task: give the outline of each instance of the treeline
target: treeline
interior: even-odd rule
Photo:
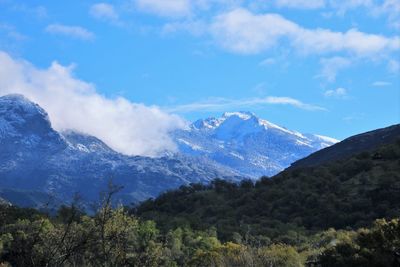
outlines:
[[[63,206],[54,214],[0,204],[0,266],[180,266],[242,267],[314,266],[364,266],[369,267],[400,266],[400,141],[372,151],[362,153],[347,159],[316,167],[286,171],[272,178],[263,178],[254,183],[248,180],[237,184],[217,179],[208,185],[193,184],[164,194],[157,198],[149,200],[134,208],[119,207],[113,208],[112,199],[119,189],[111,185],[108,193],[103,195],[95,213],[86,214],[77,203],[69,207]]]
[[[204,230],[215,226],[220,239],[224,241],[232,241],[237,234],[241,236],[249,235],[262,238],[267,237],[275,242],[282,242],[293,245],[300,243],[309,235],[331,227],[337,229],[369,227],[376,218],[400,218],[400,140],[392,144],[386,145],[374,151],[364,152],[347,159],[315,167],[285,171],[272,178],[262,178],[254,183],[248,180],[237,184],[222,180],[215,180],[209,185],[192,184],[163,194],[157,198],[146,201],[131,212],[142,218],[156,221],[162,231],[167,231],[174,228],[187,226],[196,230]]]
[[[154,221],[144,221],[131,215],[122,207],[113,209],[107,201],[94,216],[88,216],[75,207],[61,207],[57,214],[51,217],[37,211],[1,205],[0,238],[0,266],[143,266],[213,266],[217,267],[282,266],[400,266],[400,221],[396,219],[388,221],[382,219],[375,222],[372,228],[350,231],[329,229],[307,237],[294,245],[283,242],[273,242],[267,236],[262,238],[249,235],[241,236],[237,233],[232,241],[222,242],[218,239],[218,233],[214,227],[203,231],[197,231],[186,227],[170,230],[164,234],[157,228]]]

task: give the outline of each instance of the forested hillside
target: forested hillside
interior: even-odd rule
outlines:
[[[235,184],[220,180],[216,180],[208,186],[198,184],[182,187],[178,190],[168,192],[153,200],[146,201],[136,209],[136,214],[142,218],[155,220],[162,230],[172,229],[179,226],[189,226],[195,229],[203,230],[215,226],[221,240],[232,240],[236,235],[267,236],[274,240],[290,243],[296,243],[304,235],[332,227],[339,229],[356,228],[370,225],[376,218],[395,218],[400,216],[400,141],[398,140],[391,144],[384,145],[373,151],[360,153],[348,159],[336,161],[316,167],[294,169],[285,171],[270,179],[265,177],[261,179],[254,184],[250,181],[244,181],[239,184]]]
[[[255,183],[249,179],[238,184],[216,179],[209,185],[193,184],[165,193],[155,199],[148,200],[136,207],[113,207],[112,200],[121,187],[110,184],[108,191],[103,193],[91,214],[86,215],[78,200],[70,207],[62,206],[56,213],[15,207],[3,200],[0,207],[0,266],[169,266],[260,267],[264,266],[283,267],[319,266],[400,267],[400,139],[375,149],[361,152],[348,158],[313,167],[289,169],[272,178],[264,177]]]
[[[293,244],[289,241],[273,242],[266,236],[255,239],[250,235],[235,235],[232,241],[223,242],[218,239],[216,230],[212,227],[203,231],[193,230],[187,227],[179,227],[165,232],[159,231],[154,221],[146,221],[128,214],[123,208],[111,209],[109,198],[105,197],[96,214],[92,216],[84,215],[76,206],[60,208],[56,216],[50,217],[44,213],[40,213],[32,209],[24,209],[6,205],[0,205],[0,266],[124,266],[153,267],[192,266],[239,267],[286,266],[290,267],[313,266],[400,266],[400,220],[377,220],[370,229],[363,228],[356,231],[328,229],[298,240]]]

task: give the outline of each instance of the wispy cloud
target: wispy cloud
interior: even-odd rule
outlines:
[[[343,117],[342,120],[347,123],[350,124],[355,123],[353,122],[357,121],[361,120],[365,118],[365,114],[363,113],[356,113],[354,114],[353,114]]]
[[[192,21],[188,21],[180,22],[182,21],[175,22],[177,21],[166,23],[162,28],[162,33],[165,34],[169,34],[179,32],[188,32],[193,35],[196,36],[200,36],[207,32],[207,25],[205,22],[198,20],[190,20]]]
[[[317,76],[320,77],[324,78],[328,81],[331,82],[335,81],[337,75],[340,70],[350,67],[352,63],[350,59],[342,57],[336,56],[337,57],[326,58],[322,58],[320,61],[321,67],[321,71],[319,75]]]
[[[34,17],[38,19],[42,19],[48,17],[48,13],[46,8],[43,6],[30,6],[29,4],[17,3],[17,1],[3,1],[6,3],[8,2],[10,5],[11,10],[23,13],[29,16]],[[0,3],[1,5],[1,0]]]
[[[177,112],[181,113],[197,111],[223,111],[235,109],[247,108],[256,106],[271,105],[286,105],[294,107],[301,109],[312,111],[326,111],[327,109],[316,105],[308,104],[294,98],[288,97],[266,96],[268,97],[256,98],[239,99],[219,98],[211,98],[204,101],[200,101],[181,105],[166,107],[164,109],[170,112]]]
[[[330,1],[324,0],[327,1],[329,5],[337,14],[342,16],[343,15],[350,10],[352,10],[358,8],[366,8],[370,10],[376,7],[375,3],[374,5],[374,0],[348,0],[344,1],[340,0],[328,0]]]
[[[167,0],[169,1],[163,0],[133,0],[137,8],[138,9],[144,12],[151,13],[161,16],[170,17],[182,17],[190,15],[192,11],[192,4],[190,0]]]
[[[390,82],[382,81],[376,81],[372,83],[372,86],[378,87],[382,87],[389,86],[392,84]]]
[[[346,98],[347,96],[347,90],[344,88],[341,87],[339,88],[325,91],[324,95],[325,97],[334,98]]]
[[[372,17],[383,16],[387,17],[388,25],[396,29],[400,29],[400,1],[396,0],[382,0],[378,1],[374,0],[345,0],[347,1],[339,0],[275,0],[276,6],[280,7],[300,9],[323,9],[328,12],[324,14],[343,16],[350,11],[363,9],[363,12]]]
[[[54,61],[49,68],[41,69],[23,60],[13,58],[5,52],[0,51],[0,96],[5,94],[16,93],[22,94],[43,107],[49,114],[53,127],[58,130],[72,129],[98,137],[114,149],[125,154],[155,156],[162,151],[175,149],[175,145],[169,135],[170,131],[183,127],[185,123],[180,117],[166,113],[156,106],[148,106],[138,103],[134,103],[122,97],[108,98],[98,93],[94,85],[73,77],[73,67],[61,65]]]
[[[6,37],[11,39],[15,41],[23,41],[28,39],[29,38],[25,35],[17,31],[16,27],[12,25],[4,23],[0,23],[0,32],[2,32],[6,33]]]
[[[71,26],[59,24],[51,24],[46,27],[46,32],[53,34],[63,35],[66,36],[83,40],[92,40],[95,38],[95,34],[84,28],[79,26]]]
[[[373,17],[381,16],[387,18],[388,25],[396,29],[400,29],[400,1],[396,0],[383,0],[379,1],[373,0],[345,0],[347,1],[339,0],[330,0],[329,2],[325,0],[329,5],[330,9],[334,11],[337,15],[342,16],[349,11],[358,9],[363,8],[366,12],[366,14]]]
[[[396,59],[393,59],[389,60],[388,64],[388,68],[389,72],[393,73],[398,74],[400,73],[400,61]]]
[[[385,15],[388,17],[389,25],[396,29],[400,29],[400,1],[396,0],[385,0],[383,4],[378,8],[380,13]]]
[[[89,10],[89,14],[93,17],[97,19],[99,19],[112,22],[114,23],[118,23],[119,21],[119,15],[115,9],[113,5],[106,3],[96,3],[91,6]]]
[[[304,9],[317,9],[325,7],[325,1],[323,0],[276,0],[276,5],[279,7],[295,8]]]
[[[274,58],[267,58],[263,60],[259,63],[259,66],[267,66],[272,65],[276,63],[276,59]]]

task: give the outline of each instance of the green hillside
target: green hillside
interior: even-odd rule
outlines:
[[[400,217],[400,140],[393,143],[382,146],[375,150],[358,154],[344,160],[339,160],[316,167],[300,168],[285,171],[272,178],[262,178],[254,184],[250,181],[245,181],[238,185],[220,180],[213,181],[211,185],[207,186],[196,184],[165,193],[156,199],[146,201],[135,210],[136,214],[142,218],[154,220],[164,231],[180,226],[188,226],[199,230],[216,227],[219,237],[224,240],[231,240],[237,235],[263,236],[291,243],[295,243],[301,236],[331,227],[338,229],[356,228],[370,225],[376,218],[391,218]]]
[[[304,266],[333,267],[399,267],[400,262],[400,140],[394,141],[349,157],[313,167],[289,169],[272,178],[265,177],[256,182],[246,181],[236,184],[216,179],[209,185],[192,184],[163,194],[156,199],[146,201],[136,208],[112,207],[112,198],[118,191],[118,186],[110,186],[109,192],[104,192],[91,215],[84,213],[78,202],[70,207],[63,206],[55,213],[17,207],[3,201],[0,205],[0,266],[106,266],[175,267],[179,266],[198,267],[265,267],[300,267]]]

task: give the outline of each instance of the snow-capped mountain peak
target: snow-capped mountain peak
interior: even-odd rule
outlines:
[[[215,134],[219,139],[224,140],[237,139],[242,138],[247,135],[257,133],[263,130],[265,128],[259,123],[259,119],[256,116],[245,113],[239,112],[235,112],[228,115],[226,113],[222,116],[220,125],[215,129]]]
[[[32,114],[39,113],[46,116],[47,114],[39,105],[31,101],[24,96],[20,94],[8,94],[10,95],[5,95],[0,97],[1,106],[1,110],[10,109],[17,111],[22,111],[25,113],[30,113]]]
[[[211,117],[211,118],[204,119],[200,119],[196,121],[192,124],[191,125],[190,129],[203,130],[214,129],[220,125],[223,120],[214,118],[215,117]]]
[[[319,135],[305,134],[285,128],[264,119],[258,118],[255,114],[250,112],[241,111],[239,112],[225,112],[220,118],[211,118],[201,119],[195,122],[186,130],[180,130],[174,133],[174,137],[181,153],[188,155],[211,159],[221,164],[240,171],[244,175],[251,176],[257,178],[262,175],[273,175],[287,167],[296,160],[306,156],[315,151],[338,142],[336,139]]]
[[[16,143],[27,145],[32,149],[39,149],[38,144],[47,148],[58,149],[62,144],[62,138],[52,127],[47,112],[37,104],[29,100],[22,95],[15,94],[0,96],[0,141],[4,141],[5,143],[2,148],[7,150],[6,145],[12,144],[18,144]]]
[[[261,119],[251,112],[245,111],[240,111],[236,112],[224,112],[221,117],[217,118],[212,117],[204,119],[200,119],[195,122],[187,129],[188,131],[195,130],[200,130],[215,131],[216,135],[223,139],[228,138],[242,136],[249,134],[254,134],[263,131],[276,131],[295,136],[301,139],[306,139],[308,138],[299,132],[290,130],[268,121],[264,119]],[[339,141],[328,137],[323,140],[321,135],[321,140],[327,141],[329,143],[335,143]]]
[[[30,125],[32,130],[38,130],[39,127],[50,127],[50,122],[47,113],[38,105],[30,101],[22,95],[16,94],[13,94],[0,97],[0,129],[5,128],[11,131],[15,130],[14,128],[20,127],[24,125],[28,122],[34,122],[34,124]]]

